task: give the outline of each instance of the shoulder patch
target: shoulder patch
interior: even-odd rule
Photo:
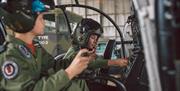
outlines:
[[[2,66],[1,68],[3,76],[7,79],[12,79],[16,77],[18,73],[19,69],[17,64],[13,61],[5,61]]]
[[[23,55],[28,58],[31,58],[31,54],[27,48],[23,45],[19,45],[18,48],[22,55]]]

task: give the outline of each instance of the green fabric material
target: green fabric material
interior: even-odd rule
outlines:
[[[11,36],[12,37],[8,37],[8,42],[9,42],[7,50],[1,54],[0,55],[0,64],[2,68],[3,63],[7,61],[8,60],[15,62],[18,66],[18,72],[16,76],[11,79],[7,79],[3,76],[2,75],[2,69],[1,72],[1,79],[0,86],[6,91],[88,91],[88,90],[87,86],[83,84],[85,82],[77,80],[72,80],[70,81],[64,69],[60,69],[64,67],[60,67],[63,66],[68,63],[65,62],[65,64],[54,64],[53,57],[46,52],[41,46],[36,46],[36,51],[34,55],[30,54],[32,55],[29,57],[24,56],[20,50],[18,48],[19,45],[24,45],[26,49],[28,49],[25,45],[26,44],[22,41]],[[59,69],[54,70],[54,67],[59,67]],[[2,91],[2,89],[0,89],[0,91]]]
[[[100,68],[104,67],[108,65],[108,59],[104,59],[102,56],[98,56],[94,59],[96,60],[94,60],[89,64],[88,68],[94,69],[99,68]],[[77,47],[79,46],[71,46],[67,52],[64,57],[64,59],[73,59],[77,53],[77,52],[81,49]]]
[[[107,60],[100,56],[97,56],[96,59],[89,64],[88,68],[93,69],[100,68],[104,67],[108,65],[108,60]],[[71,46],[63,58],[64,59],[68,59],[66,63],[68,64],[64,65],[67,67],[69,64],[67,63],[71,63],[72,60],[76,55],[80,49],[78,46]],[[85,80],[80,80],[80,79],[75,81],[78,81],[76,83],[82,84],[80,85],[82,89],[83,88],[85,89],[82,91],[87,91],[88,89],[87,88],[87,84]],[[69,88],[66,90],[75,91],[73,89]],[[73,81],[72,83],[74,83]]]

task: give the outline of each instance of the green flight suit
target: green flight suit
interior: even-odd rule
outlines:
[[[101,56],[96,56],[95,60],[91,61],[91,62],[88,67],[89,68],[96,69],[97,68],[101,68],[107,66],[108,60],[109,59],[105,59]],[[63,58],[64,59],[73,59],[73,58],[77,53],[80,49],[78,46],[74,45],[72,46],[71,46]],[[69,60],[67,61],[71,61],[73,60]]]
[[[1,78],[0,81],[0,91],[88,91],[86,85],[82,84],[82,82],[81,81],[73,80],[70,81],[65,71],[64,70],[64,65],[65,65],[69,64],[69,60],[61,61],[57,61],[55,64],[53,57],[46,52],[39,44],[38,42],[34,43],[35,47],[35,52],[34,56],[26,46],[26,44],[22,41],[13,37],[14,36],[10,36],[7,40],[8,41],[7,50],[4,52],[0,54],[0,64],[1,68],[0,73]]]
[[[95,69],[105,67],[107,66],[108,60],[103,58],[102,56],[96,56],[95,60],[91,61],[91,62],[88,66],[88,68],[93,69]],[[80,49],[78,46],[72,45],[74,46],[71,46],[63,58],[64,59],[68,59],[68,61],[72,61],[72,60]],[[80,80],[79,78],[78,82],[79,80],[82,84],[87,85],[86,81],[84,80]],[[66,66],[68,66],[67,64]]]

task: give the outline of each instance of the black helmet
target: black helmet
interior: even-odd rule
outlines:
[[[78,45],[82,48],[87,48],[87,46],[89,39],[90,35],[95,34],[96,36],[97,34],[99,38],[102,34],[103,33],[103,29],[101,25],[96,21],[92,19],[88,18],[85,18],[81,20],[81,22],[77,25],[72,34],[72,44],[77,45]]]
[[[33,27],[37,16],[37,12],[41,12],[46,11],[46,8],[44,2],[43,2],[39,0],[6,0],[7,1],[5,2],[1,2],[5,0],[1,0],[0,14],[0,18],[4,17],[3,20],[6,25],[14,31],[20,33],[25,33],[31,31]]]

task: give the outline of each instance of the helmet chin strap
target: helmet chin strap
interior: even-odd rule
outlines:
[[[90,49],[88,45],[88,42],[86,43],[85,44],[80,46],[81,49],[88,49],[90,51],[94,49]],[[88,40],[89,42],[89,39]]]

